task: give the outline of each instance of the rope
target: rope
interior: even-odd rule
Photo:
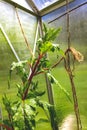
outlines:
[[[30,44],[27,39],[24,32],[20,19],[18,14],[17,7],[16,10],[16,15],[20,26],[21,30],[22,33],[26,44],[29,50],[31,55],[34,57],[32,50],[30,46]]]
[[[66,57],[66,59],[64,59],[65,67],[68,73],[70,79],[72,90],[74,105],[74,109],[76,117],[77,123],[77,130],[82,130],[82,126],[80,116],[79,110],[78,101],[77,97],[76,92],[74,81],[74,79],[72,78],[74,78],[71,67],[70,58],[70,54],[71,50],[70,45],[71,47],[70,34],[70,27],[69,22],[70,24],[69,13],[69,2],[70,1],[66,0],[66,4],[67,16],[66,14],[67,20],[67,33],[68,45],[68,49]]]

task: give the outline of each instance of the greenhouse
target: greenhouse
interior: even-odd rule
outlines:
[[[0,130],[87,130],[87,66],[87,0],[0,0]]]

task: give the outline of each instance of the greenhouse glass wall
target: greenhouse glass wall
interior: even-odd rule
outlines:
[[[87,130],[87,102],[86,104],[87,96],[87,46],[87,0],[23,0],[0,0],[0,130],[45,130]]]

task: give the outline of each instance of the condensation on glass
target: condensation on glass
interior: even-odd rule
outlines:
[[[69,19],[70,17],[69,24],[70,34],[71,46],[81,53],[84,57],[84,61],[80,63],[79,64],[76,60],[75,63],[75,70],[73,73],[75,77],[74,76],[75,85],[76,87],[78,100],[79,104],[80,112],[82,123],[83,129],[86,129],[87,127],[87,113],[86,109],[87,109],[86,101],[87,97],[86,94],[87,90],[86,79],[85,77],[87,77],[87,0],[74,0],[74,2],[70,3],[69,6],[70,13],[69,14]],[[55,11],[48,14],[43,17],[43,21],[51,27],[55,27],[56,28],[61,27],[62,29],[62,30],[59,35],[58,40],[57,38],[56,43],[59,43],[61,48],[65,51],[68,47],[67,40],[67,24],[66,7],[64,6],[59,9],[55,10]],[[57,112],[58,112],[64,115],[63,111],[67,110],[66,114],[68,114],[72,113],[73,109],[73,105],[69,105],[70,103],[66,101],[66,100],[65,96],[60,96],[62,95],[60,91],[55,86],[54,91],[54,93],[57,98],[56,93],[59,94],[57,100],[55,97],[55,103],[58,104],[57,108]],[[59,81],[70,93],[72,95],[71,89],[70,82],[68,78],[68,76],[65,70],[61,64],[58,68],[58,65],[55,71],[60,75],[57,75],[57,77]],[[62,101],[60,104],[61,99],[62,100],[64,101],[62,105]],[[63,78],[64,76],[64,80],[63,82]],[[61,78],[62,76],[62,80]]]
[[[0,18],[0,23],[3,27],[9,38],[12,44],[18,55],[22,60],[29,57],[30,53],[25,42],[20,26],[17,18],[16,12],[15,9],[16,11],[15,7],[11,6],[11,5],[4,2],[0,2],[0,15],[1,13]],[[31,14],[25,12],[19,9],[17,9],[18,15],[19,15],[19,19],[20,19],[23,30],[27,39],[29,43],[31,48],[33,49],[35,34],[37,22],[37,18],[36,17],[31,15]]]

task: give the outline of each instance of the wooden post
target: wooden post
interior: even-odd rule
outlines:
[[[68,50],[67,57],[67,66],[66,70],[67,70],[69,76],[72,89],[73,100],[74,104],[74,109],[76,117],[77,123],[77,130],[82,130],[82,126],[80,116],[78,102],[76,91],[74,80],[73,77],[74,79],[71,67],[71,62],[70,64],[71,60],[70,62],[70,55]],[[66,14],[67,20],[67,33],[68,45],[68,49],[70,49],[71,43],[70,39],[71,41],[70,36],[70,24],[69,11],[69,0],[66,0],[66,6],[67,16]]]

